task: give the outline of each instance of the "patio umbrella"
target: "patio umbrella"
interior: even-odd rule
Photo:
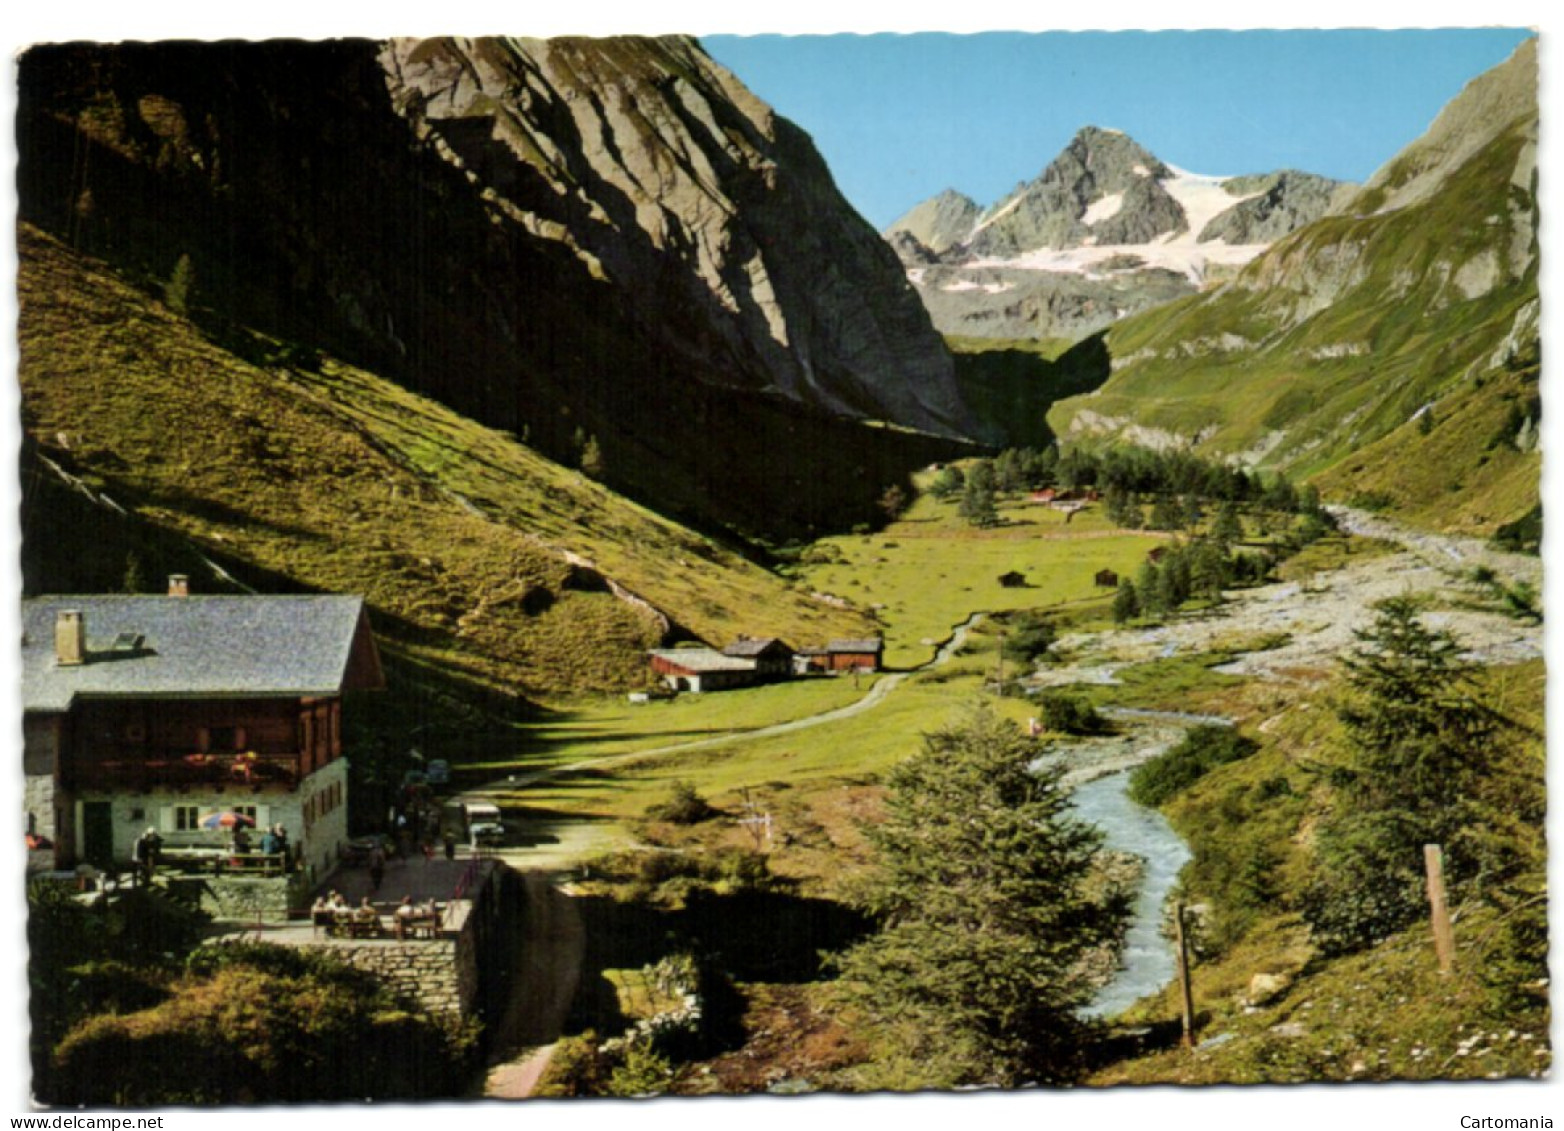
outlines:
[[[254,827],[256,823],[254,818],[244,814],[230,811],[223,811],[209,814],[201,818],[200,822],[201,828],[210,829],[245,827]]]

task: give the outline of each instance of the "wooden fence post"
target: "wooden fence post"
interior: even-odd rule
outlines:
[[[1177,950],[1178,974],[1180,983],[1182,1004],[1182,1044],[1187,1049],[1193,1049],[1195,1044],[1193,1035],[1194,1015],[1188,946],[1184,928],[1185,908],[1181,902],[1175,904],[1175,935]]]
[[[1441,974],[1448,974],[1452,968],[1454,956],[1453,930],[1447,903],[1442,862],[1442,846],[1435,844],[1426,844],[1424,848],[1425,868],[1427,879],[1427,890],[1431,911],[1431,924]]]

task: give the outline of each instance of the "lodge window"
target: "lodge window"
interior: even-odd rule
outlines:
[[[199,807],[182,805],[174,807],[174,830],[182,832],[199,830]]]

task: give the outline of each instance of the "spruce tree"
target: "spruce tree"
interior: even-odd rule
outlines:
[[[1140,615],[1140,604],[1135,585],[1128,577],[1120,579],[1112,607],[1113,620],[1122,625]]]
[[[1183,514],[1176,501],[1171,495],[1164,493],[1157,496],[1148,525],[1153,529],[1165,531],[1179,530],[1183,524]]]
[[[985,461],[979,461],[967,477],[959,510],[960,515],[972,525],[979,527],[989,527],[997,525],[999,520],[995,500],[995,481],[992,465]]]
[[[1211,536],[1225,548],[1243,540],[1244,533],[1237,505],[1234,501],[1228,500],[1221,505],[1211,531]]]
[[[880,931],[843,954],[838,963],[845,988],[884,1028],[907,1056],[929,1066],[931,1083],[1017,1084],[1066,1082],[1078,1076],[1089,1025],[1078,1014],[1093,990],[1080,961],[1087,951],[1112,938],[1126,910],[1123,898],[1093,896],[1090,882],[1102,834],[1069,814],[1070,796],[1061,784],[1062,765],[1032,770],[1036,745],[1014,724],[983,707],[962,722],[927,736],[921,751],[891,770],[882,822],[866,829],[878,868],[859,895],[860,905],[879,920]]]
[[[1338,791],[1334,811],[1317,832],[1314,875],[1303,899],[1303,910],[1321,947],[1330,953],[1360,949],[1414,921],[1426,911],[1422,891],[1422,845],[1437,842],[1445,847],[1448,878],[1455,889],[1479,867],[1482,851],[1474,829],[1481,824],[1473,800],[1482,790],[1503,721],[1477,698],[1473,683],[1474,665],[1461,657],[1462,645],[1446,630],[1427,627],[1414,597],[1392,597],[1378,603],[1373,624],[1354,633],[1360,643],[1341,659],[1350,693],[1336,708],[1349,742],[1349,761],[1332,775]]]

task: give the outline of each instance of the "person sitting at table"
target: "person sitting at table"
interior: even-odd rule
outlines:
[[[354,922],[362,927],[378,928],[380,923],[379,915],[371,902],[370,897],[365,895],[359,906],[353,913]]]
[[[237,854],[244,854],[250,852],[250,844],[248,836],[243,826],[237,825],[233,828],[232,839],[232,849]]]
[[[399,939],[404,937],[408,929],[419,914],[419,909],[414,906],[411,895],[404,895],[400,903],[393,913],[396,934]]]
[[[268,856],[274,856],[279,854],[281,850],[276,835],[275,829],[268,827],[261,839],[261,852]]]
[[[339,891],[334,889],[330,891],[327,903],[329,909],[335,912],[347,912],[349,908],[344,898]]]

